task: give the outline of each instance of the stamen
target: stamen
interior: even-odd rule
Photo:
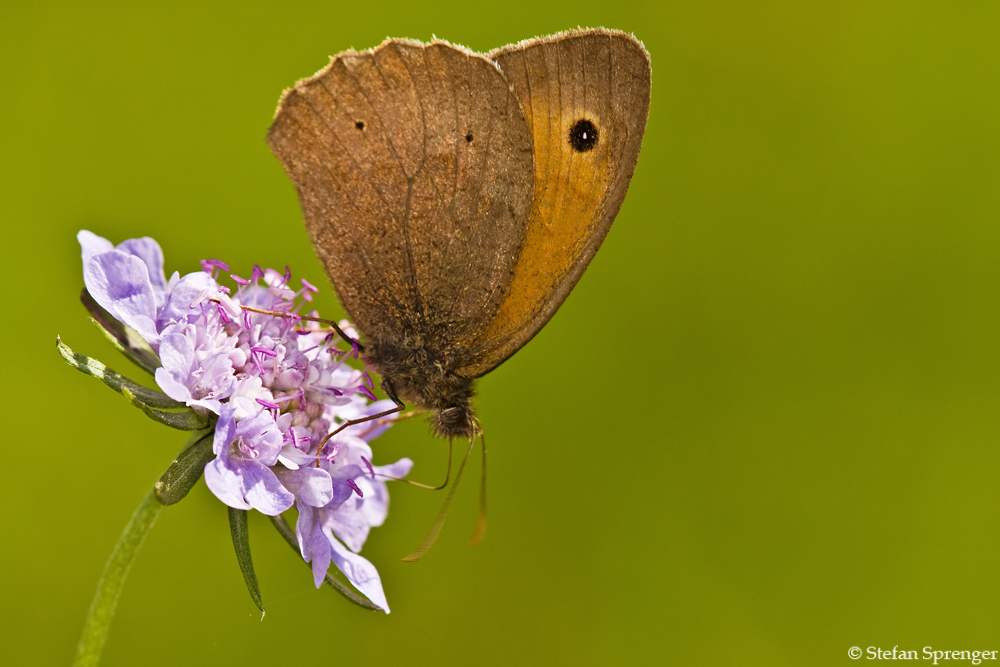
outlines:
[[[277,355],[276,353],[269,349],[261,347],[252,347],[250,351],[258,353],[271,357],[276,357]]]
[[[200,305],[208,296],[209,292],[208,287],[199,293],[189,306],[189,309],[194,309]]]
[[[327,456],[327,461],[332,462],[339,453],[340,442],[334,444],[332,452]]]
[[[232,320],[221,305],[218,305],[217,307],[220,317],[225,324],[228,324],[232,322]]]
[[[362,376],[365,384],[373,393],[375,388],[373,380],[371,378],[369,373],[366,368],[363,372]]]
[[[363,456],[360,456],[361,459],[369,470],[370,475],[373,480],[375,479],[375,475],[373,467],[371,463]]]
[[[254,400],[259,404],[268,409],[276,410],[280,410],[280,406],[274,403],[267,401],[263,399],[258,398]]]
[[[241,286],[241,287],[249,285],[251,281],[244,279],[237,275],[231,272],[230,278],[234,280],[237,284]]]
[[[354,492],[358,494],[358,496],[363,498],[363,493],[354,481],[353,479],[348,479],[347,484],[352,488]]]
[[[301,279],[301,283],[306,290],[312,293],[318,293],[319,290],[305,279]]]
[[[302,397],[303,393],[301,390],[296,393],[282,396],[274,399],[275,402],[283,402]]]
[[[230,288],[221,285],[217,287],[221,292],[227,295],[229,295],[232,293],[230,289]]]

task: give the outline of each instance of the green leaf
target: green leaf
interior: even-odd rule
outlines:
[[[156,408],[178,409],[187,407],[182,403],[174,400],[161,392],[144,387],[128,379],[96,360],[74,351],[62,342],[57,335],[57,349],[66,362],[84,373],[100,379],[115,391],[121,394],[123,389],[128,389],[134,398],[148,406]]]
[[[324,581],[351,602],[363,608],[373,611],[383,611],[381,607],[373,603],[366,598],[355,593],[345,585],[327,573]],[[294,532],[281,515],[268,517],[279,533],[298,555],[301,558],[300,548],[297,542]]]
[[[202,476],[205,465],[214,458],[213,446],[214,430],[207,433],[197,432],[192,435],[185,449],[180,452],[154,486],[154,493],[158,501],[164,505],[175,504],[184,498]]]
[[[101,362],[74,351],[63,343],[57,335],[57,347],[60,354],[70,365],[87,374],[102,380],[105,384],[123,396],[132,404],[153,420],[179,430],[198,430],[206,428],[209,424],[209,419],[160,392],[141,386],[107,367]],[[183,409],[178,412],[168,412],[155,408]]]
[[[125,326],[95,301],[85,287],[80,294],[81,301],[90,314],[94,323],[114,347],[142,369],[152,374],[161,364],[157,355],[137,332]]]
[[[126,399],[150,418],[157,422],[176,429],[189,431],[205,429],[209,422],[208,418],[197,413],[191,409],[175,412],[168,412],[151,408],[134,396],[129,389],[123,387],[121,393]]]
[[[228,510],[231,532],[237,558],[249,592],[257,608],[264,612],[260,591],[252,563],[249,542],[247,511],[229,507]]]

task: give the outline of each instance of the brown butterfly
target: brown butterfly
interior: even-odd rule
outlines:
[[[267,140],[296,187],[311,240],[345,308],[365,338],[366,362],[381,374],[383,388],[402,410],[401,398],[432,412],[432,429],[443,437],[473,437],[480,432],[471,404],[474,380],[495,368],[530,340],[549,320],[573,288],[604,239],[624,199],[639,153],[648,114],[651,74],[648,54],[638,40],[623,32],[600,28],[573,30],[504,47],[484,55],[447,43],[390,39],[371,51],[339,53],[326,68],[284,92]]]

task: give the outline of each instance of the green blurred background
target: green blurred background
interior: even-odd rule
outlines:
[[[6,461],[0,473],[0,648],[3,665],[68,665],[102,566],[135,506],[186,438],[152,423],[98,383],[63,364],[52,345],[57,332],[73,347],[138,376],[100,337],[76,299],[83,282],[75,231],[86,227],[114,241],[150,234],[164,246],[168,271],[193,272],[203,257],[284,267],[322,286],[321,312],[339,312],[308,241],[292,187],[263,141],[280,92],[342,49],[375,47],[385,36],[439,37],[481,50],[579,25],[633,30],[653,55],[653,96],[645,142],[630,193],[602,250],[561,311],[532,343],[480,383],[478,406],[490,443],[490,523],[485,542],[470,549],[477,497],[474,475],[466,481],[438,544],[421,563],[400,561],[425,535],[443,496],[396,485],[387,525],[374,531],[363,553],[380,568],[393,614],[369,614],[312,585],[308,571],[259,515],[250,519],[255,560],[268,612],[262,623],[234,560],[224,507],[200,484],[186,501],[164,512],[135,563],[106,647],[105,665],[241,664],[436,665],[578,664],[849,665],[848,647],[1000,649],[1000,449],[1000,261],[1000,7],[994,3],[838,2],[531,2],[121,3],[4,3],[0,44],[2,266],[12,296],[4,309]],[[376,463],[412,456],[417,480],[442,477],[446,450],[420,423],[406,423],[376,442]]]

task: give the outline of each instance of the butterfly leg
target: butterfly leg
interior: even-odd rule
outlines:
[[[342,423],[333,431],[325,436],[320,445],[320,452],[328,440],[350,426],[377,420],[400,412],[405,408],[405,404],[399,399],[390,383],[383,381],[382,386],[389,398],[395,403],[394,407],[388,410],[364,417],[356,419],[348,420]]]

